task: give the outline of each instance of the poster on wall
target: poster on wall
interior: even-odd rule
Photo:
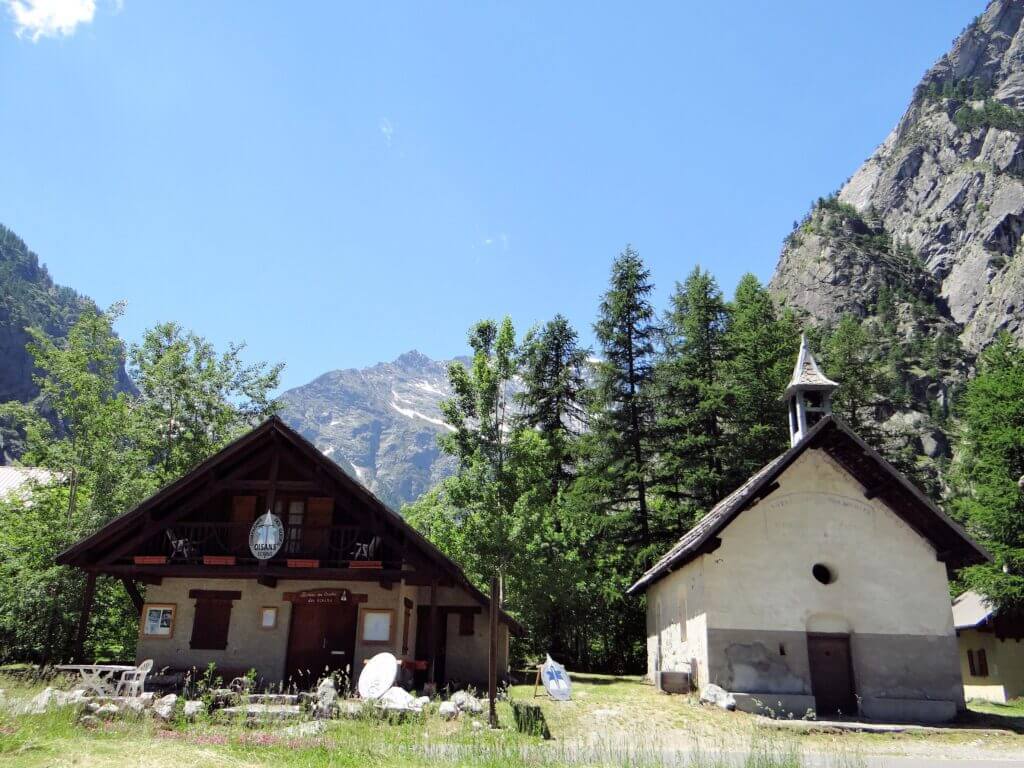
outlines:
[[[143,630],[144,634],[150,636],[158,636],[169,637],[173,629],[173,620],[174,608],[170,606],[148,606],[145,612]]]

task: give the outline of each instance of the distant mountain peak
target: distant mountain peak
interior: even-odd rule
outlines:
[[[398,356],[393,362],[394,365],[405,368],[422,368],[437,365],[437,363],[427,356],[417,350],[413,349]]]
[[[361,369],[344,369],[332,371],[281,395],[282,417],[311,441],[326,455],[395,508],[415,499],[446,477],[455,468],[452,459],[440,452],[437,437],[450,429],[444,424],[439,403],[452,396],[445,362],[434,360],[416,350],[409,350],[390,363],[380,363]]]

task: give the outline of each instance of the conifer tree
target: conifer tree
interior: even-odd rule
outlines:
[[[648,492],[653,424],[651,390],[656,333],[655,314],[649,298],[653,288],[648,270],[635,250],[628,246],[613,263],[609,288],[603,296],[594,330],[601,349],[601,361],[597,364],[591,427],[587,442],[592,465],[589,479],[600,487],[598,493],[606,510],[632,516],[636,526],[624,533],[645,551],[651,542]]]
[[[753,274],[745,274],[738,283],[730,309],[730,320],[726,338],[728,359],[725,366],[726,385],[728,390],[727,443],[726,492],[730,491],[789,446],[788,420],[783,394],[791,373],[799,341],[799,330],[791,312],[778,312],[767,291]]]
[[[657,490],[664,502],[658,538],[664,541],[675,539],[723,496],[725,448],[723,432],[727,406],[725,373],[727,310],[719,287],[711,274],[696,267],[682,284],[677,284],[664,324],[663,349],[656,367],[657,417],[655,430],[658,449],[656,468]]]
[[[523,340],[520,355],[520,375],[524,389],[515,396],[519,409],[518,420],[521,425],[537,430],[544,438],[549,448],[549,468],[551,495],[554,500],[575,476],[576,442],[586,422],[586,383],[587,350],[580,348],[577,334],[565,316],[557,315],[544,325],[530,330]]]
[[[953,511],[993,554],[994,562],[971,567],[962,574],[963,583],[991,599],[998,612],[1021,615],[1024,611],[1024,485],[1021,481],[1024,474],[1024,349],[1007,334],[1002,334],[980,357],[978,375],[969,382],[957,409],[961,420],[957,458],[952,476],[954,490]]]

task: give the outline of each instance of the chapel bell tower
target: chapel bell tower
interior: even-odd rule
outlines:
[[[788,402],[789,424],[792,445],[796,445],[817,422],[824,416],[831,413],[831,398],[839,384],[827,378],[820,369],[810,350],[806,335],[802,335],[800,349],[791,380],[785,392],[785,398]]]

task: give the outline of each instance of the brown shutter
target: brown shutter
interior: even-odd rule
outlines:
[[[325,550],[329,539],[329,531],[326,527],[331,525],[333,516],[334,502],[333,497],[312,497],[307,500],[305,522],[305,528],[303,538],[304,549],[311,554],[319,554]]]
[[[226,648],[232,605],[232,601],[224,599],[198,598],[195,604],[195,612],[190,647],[194,649],[222,650]]]
[[[459,622],[459,636],[470,636],[474,634],[474,613],[465,611],[460,613]]]
[[[969,668],[969,672],[971,676],[977,676],[977,670],[975,662],[975,658],[973,650],[968,650],[967,655]]]
[[[979,649],[977,653],[978,677],[987,677],[988,675],[987,655],[985,649]]]
[[[230,528],[229,544],[232,554],[244,556],[248,554],[248,541],[249,529],[255,520],[256,502],[256,496],[234,496],[232,500],[231,521],[234,525]]]

